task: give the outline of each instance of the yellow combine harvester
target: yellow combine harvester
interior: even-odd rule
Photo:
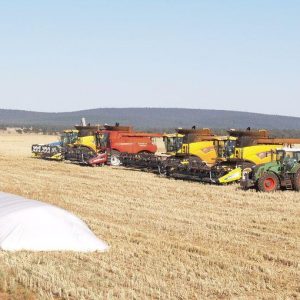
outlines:
[[[124,166],[129,167],[152,170],[157,171],[161,174],[178,178],[188,178],[193,177],[194,168],[198,169],[216,164],[217,155],[214,143],[216,139],[222,140],[228,137],[215,136],[210,129],[206,128],[200,129],[196,129],[195,127],[191,129],[177,129],[175,134],[165,135],[164,138],[166,142],[166,155],[151,155],[147,154],[139,155],[130,155],[126,154],[122,155],[121,159]]]
[[[74,162],[79,162],[83,160],[85,155],[86,156],[95,155],[97,151],[96,146],[96,136],[95,134],[98,129],[99,131],[99,125],[92,126],[88,124],[87,126],[84,119],[81,125],[74,126],[78,132],[78,137],[75,143],[67,145],[65,148],[65,159]]]
[[[64,130],[61,136],[60,137],[60,141],[48,144],[33,144],[32,147],[32,157],[37,158],[56,160],[63,160],[64,158],[64,148],[68,145],[75,143],[77,139],[78,135],[78,130],[73,130],[67,129],[69,130]]]
[[[182,144],[174,156],[180,160],[192,158],[202,161],[206,162],[208,164],[214,164],[216,157],[216,152],[214,146],[214,140],[216,137],[209,128],[204,128],[202,129],[178,129],[176,133],[183,135]]]
[[[198,174],[197,170],[202,170],[214,165],[216,163],[217,155],[215,144],[215,140],[222,141],[228,138],[227,137],[219,136],[214,135],[211,130],[207,128],[201,129],[178,129],[178,133],[183,134],[183,142],[181,148],[172,156],[167,159],[164,163],[161,168],[161,173],[165,174],[168,176],[177,178],[199,180]]]

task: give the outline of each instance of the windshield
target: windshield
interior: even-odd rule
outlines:
[[[225,155],[226,157],[230,157],[234,152],[236,145],[236,141],[232,140],[227,140],[225,143]]]
[[[75,142],[78,136],[79,135],[75,132],[72,132],[68,133],[63,133],[61,136],[61,142],[63,145],[72,144]]]
[[[183,138],[181,137],[166,137],[164,140],[167,153],[168,152],[174,152],[178,151],[181,147],[182,146]]]
[[[109,137],[109,133],[98,133],[97,136],[97,146],[100,148],[106,148],[108,147]]]
[[[218,157],[222,158],[226,158],[231,156],[234,152],[236,145],[236,141],[234,140],[226,140],[224,141],[216,141],[215,146],[216,144],[218,155]]]
[[[78,137],[94,136],[92,135],[94,135],[96,130],[93,128],[91,128],[87,126],[86,128],[81,128],[78,133]]]
[[[283,151],[277,151],[276,156],[277,160],[279,161],[283,161],[284,156],[285,152]]]
[[[278,161],[289,160],[293,160],[297,162],[300,162],[300,152],[288,151],[282,151],[284,150],[280,151],[281,150],[277,151],[277,159]]]

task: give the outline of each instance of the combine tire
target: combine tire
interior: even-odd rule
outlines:
[[[293,183],[294,190],[299,191],[300,191],[300,170],[297,170],[299,171],[295,174],[294,178]]]
[[[257,186],[259,191],[264,192],[273,192],[279,189],[279,181],[277,176],[273,173],[266,173],[262,175],[258,181],[258,182]]]
[[[113,166],[120,166],[121,164],[120,156],[120,152],[115,150],[112,150],[111,152],[110,165]]]

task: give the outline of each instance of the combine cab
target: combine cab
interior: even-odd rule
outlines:
[[[163,140],[165,148],[163,152],[163,154],[170,155],[174,155],[181,149],[183,141],[184,135],[178,132],[176,133],[168,134],[164,134],[163,136]]]
[[[48,144],[33,144],[32,147],[32,154],[34,158],[39,158],[57,160],[63,160],[64,158],[64,148],[68,145],[73,144],[77,139],[78,135],[78,131],[76,130],[64,130],[64,131],[60,138],[60,141]]]

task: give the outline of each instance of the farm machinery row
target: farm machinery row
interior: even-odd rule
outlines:
[[[271,138],[266,130],[229,130],[227,135],[223,136],[216,135],[208,128],[199,129],[195,128],[189,129],[177,129],[175,133],[167,134],[139,132],[128,126],[121,126],[117,123],[113,126],[106,125],[102,126],[92,126],[83,120],[81,125],[75,126],[75,130],[66,130],[63,134],[59,143],[44,145],[32,145],[32,152],[35,157],[65,160],[80,164],[95,166],[107,164],[114,166],[122,165],[127,168],[131,168],[149,171],[168,177],[218,184],[225,184],[240,181],[243,188],[255,187],[262,191],[264,186],[257,178],[269,172],[262,171],[261,167],[279,163],[277,159],[279,149],[291,149],[296,144],[300,144],[300,139]],[[295,181],[293,176],[277,174],[276,187],[285,187],[290,190]],[[265,186],[270,184],[273,180],[269,179]]]
[[[97,166],[106,164],[116,166],[121,165],[120,154],[125,152],[135,154],[155,153],[158,149],[154,140],[164,137],[159,133],[150,133],[134,131],[132,127],[128,126],[121,126],[117,123],[113,126],[108,125],[100,126],[101,125],[94,126],[86,123],[83,118],[81,125],[75,126],[75,130],[65,130],[60,139],[60,142],[42,145],[34,144],[32,148],[33,157],[39,158],[61,160],[66,160],[75,163],[93,166]]]
[[[177,129],[179,140],[177,149],[174,154],[170,154],[166,157],[150,154],[146,155],[126,154],[122,154],[122,163],[125,167],[136,168],[147,170],[155,170],[160,174],[178,179],[184,179],[217,184],[225,184],[240,181],[245,170],[250,170],[257,166],[261,166],[276,161],[276,151],[285,147],[289,149],[296,144],[300,144],[300,139],[271,138],[266,130],[253,131],[249,128],[243,131],[235,130],[230,130],[226,136],[218,136],[213,134],[211,130],[207,129]]]

